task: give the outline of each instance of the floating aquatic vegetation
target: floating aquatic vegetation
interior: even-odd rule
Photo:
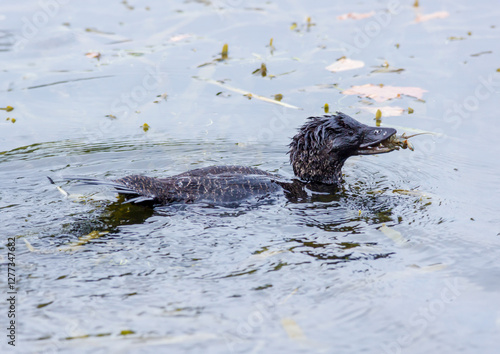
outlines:
[[[169,41],[172,42],[176,42],[192,37],[192,35],[190,34],[178,34],[180,35],[175,35],[169,38]]]
[[[281,101],[283,99],[283,95],[281,94],[276,94],[275,96],[274,94],[274,99],[277,101]]]
[[[403,245],[408,242],[408,240],[402,236],[402,234],[398,231],[383,224],[379,229],[382,233],[397,244],[399,245]]]
[[[98,60],[100,59],[101,55],[99,52],[89,52],[84,55],[88,58],[92,58],[90,59],[96,58]]]
[[[484,54],[491,54],[494,52],[490,51],[482,51],[484,52],[474,53],[476,54],[472,54],[469,56],[476,57],[477,57]]]
[[[67,247],[65,247],[59,248],[59,251],[64,251],[73,252],[77,250],[83,246],[91,242],[91,240],[100,238],[100,237],[104,236],[110,232],[106,231],[99,231],[95,230],[93,231],[92,231],[88,234],[84,236],[78,238],[78,241],[71,242]]]
[[[286,317],[287,318],[282,318],[280,322],[283,328],[287,334],[290,339],[297,340],[306,340],[306,337],[300,327],[292,318]]]
[[[86,28],[85,31],[87,32],[99,34],[104,35],[113,35],[116,33],[111,32],[107,32],[101,31],[95,28]]]
[[[250,99],[253,98],[267,102],[281,105],[288,108],[298,109],[302,109],[301,108],[282,102],[271,99],[270,98],[255,94],[252,93],[241,89],[232,87],[222,82],[217,81],[212,79],[202,79],[195,77],[193,78],[195,78],[206,81],[206,82],[222,87],[226,88],[228,90],[239,93],[246,97]]]
[[[419,14],[416,16],[415,21],[417,23],[425,22],[431,20],[436,19],[440,19],[445,18],[449,16],[449,13],[446,11],[439,11],[441,12],[436,12],[428,14],[423,15]]]
[[[127,55],[136,57],[140,57],[145,55],[147,53],[143,52],[137,52],[127,51]]]
[[[127,335],[134,334],[136,333],[132,330],[123,330],[118,334],[123,336]]]
[[[134,10],[134,6],[130,5],[127,1],[128,0],[124,0],[121,2],[127,9],[132,10]]]
[[[344,14],[337,16],[337,19],[340,20],[345,20],[349,19],[358,20],[369,18],[375,15],[375,11],[370,11],[372,12],[364,13],[357,13],[353,12]]]
[[[327,70],[334,72],[337,72],[351,70],[364,67],[365,63],[363,61],[355,60],[350,59],[345,57],[341,57],[335,62],[326,67],[326,71]]]
[[[371,72],[374,73],[398,73],[403,71],[406,69],[391,67],[387,61],[385,61],[381,66],[375,67],[376,69]]]
[[[8,112],[12,111],[14,108],[11,106],[6,106],[5,108],[1,108],[0,106],[0,110],[4,110]]]
[[[324,112],[327,113],[329,113],[329,107],[328,103],[325,103],[323,107],[324,108]]]
[[[378,128],[381,124],[382,113],[380,109],[377,109],[375,116],[376,125]]]
[[[408,107],[408,114],[413,114],[414,113],[414,109],[410,107]]]
[[[209,62],[204,63],[197,66],[198,68],[201,67],[214,64],[217,62],[228,60],[228,43],[224,44],[222,50],[220,54],[220,57],[216,58],[213,60]]]
[[[145,132],[147,132],[150,128],[150,126],[146,123],[144,123],[144,124],[140,126],[143,130]]]
[[[382,85],[364,84],[366,85],[353,86],[349,89],[343,91],[342,94],[351,95],[356,95],[370,98],[378,102],[383,102],[395,98],[399,98],[403,95],[411,96],[416,98],[421,99],[423,94],[428,91],[417,87],[406,87],[386,86]]]
[[[36,250],[31,244],[31,243],[24,238],[23,239],[27,247],[30,252],[35,252]]]
[[[381,115],[382,116],[386,117],[397,116],[401,116],[405,110],[401,107],[395,106],[383,106],[379,107],[361,107],[361,109],[376,115],[376,119],[378,114],[377,112],[380,111]]]
[[[159,98],[159,100],[156,100],[152,102],[154,103],[159,103],[163,100],[166,101],[168,97],[168,94],[166,93],[165,93],[155,96]]]
[[[316,25],[316,24],[312,22],[311,17],[307,17],[307,18],[306,22],[307,30],[311,29],[309,28]]]
[[[267,68],[265,64],[266,63],[262,63],[260,68],[257,69],[252,72],[252,74],[256,75],[260,75],[259,74],[263,77],[266,77],[267,75]]]
[[[275,49],[276,49],[273,44],[273,38],[271,38],[269,44],[265,47],[269,47],[270,48],[270,52],[272,56],[273,54]]]
[[[228,59],[228,45],[227,43],[223,45],[223,48],[221,54],[221,59],[224,60]]]
[[[301,25],[300,28],[297,22],[293,22],[290,27],[290,30],[298,32],[305,28],[306,31],[309,31],[311,27],[316,25],[316,24],[312,22],[311,17],[307,17],[306,19],[306,23]]]

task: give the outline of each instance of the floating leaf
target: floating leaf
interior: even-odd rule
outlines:
[[[282,318],[281,320],[281,324],[284,329],[289,337],[290,338],[296,340],[302,340],[306,339],[306,337],[303,332],[299,325],[291,318]]]
[[[85,54],[86,57],[91,58],[95,58],[99,60],[101,55],[99,52],[89,52]]]
[[[397,244],[402,245],[408,242],[408,240],[404,238],[400,232],[383,224],[379,229],[381,232]]]
[[[412,5],[415,7],[419,7],[419,0],[415,0],[414,4]]]
[[[290,30],[295,30],[297,27],[297,23],[293,22],[295,23],[292,23],[291,27],[290,25]]]
[[[178,35],[177,35],[170,37],[169,41],[172,42],[176,42],[180,41],[184,39],[190,38],[193,35],[187,34],[180,34]]]
[[[349,58],[342,57],[335,62],[325,68],[328,70],[334,72],[338,72],[342,71],[351,70],[363,67],[365,65],[363,61],[349,59]]]
[[[281,94],[276,94],[275,96],[274,94],[274,99],[277,101],[281,101],[283,99],[283,95]]]
[[[25,239],[23,239],[27,247],[30,252],[34,252],[37,250]]]
[[[403,95],[411,96],[420,99],[422,98],[424,92],[428,91],[417,87],[404,87],[388,86],[380,85],[366,84],[359,86],[353,86],[349,89],[343,91],[342,93],[348,95],[357,95],[370,98],[378,102],[383,102],[394,98],[398,98]]]
[[[436,12],[424,15],[417,15],[415,22],[420,23],[420,22],[424,22],[435,19],[444,18],[448,17],[449,15],[450,14],[446,11],[439,11],[441,12]]]
[[[410,107],[408,107],[408,114],[413,114],[414,113],[414,109]]]
[[[150,128],[148,124],[146,123],[144,123],[141,127],[145,133],[146,132],[150,129]]]
[[[361,109],[376,115],[376,120],[377,118],[378,113],[380,110],[381,116],[387,117],[394,116],[400,116],[403,114],[404,110],[403,108],[396,106],[384,106],[382,107],[361,107]]]
[[[323,106],[325,113],[329,113],[329,107],[328,103],[325,103],[324,108]]]
[[[344,20],[351,19],[356,20],[365,19],[371,17],[375,15],[375,11],[370,11],[372,12],[364,13],[358,13],[352,12],[337,16],[337,19],[340,20]]]
[[[415,264],[408,266],[416,270],[423,272],[433,272],[442,270],[447,268],[449,266],[448,265],[440,263],[430,265],[421,267]]]
[[[427,197],[427,195],[420,191],[416,190],[395,189],[394,189],[392,192],[397,194],[404,195],[419,197]]]

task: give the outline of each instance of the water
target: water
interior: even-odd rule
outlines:
[[[2,351],[35,352],[187,352],[228,353],[259,352],[497,353],[500,327],[500,292],[498,188],[498,99],[500,79],[497,45],[500,34],[499,11],[491,0],[470,4],[464,1],[424,3],[416,10],[412,1],[401,3],[390,17],[387,2],[339,2],[259,1],[117,2],[104,5],[93,0],[84,5],[32,1],[4,6],[0,19],[1,106],[13,106],[13,112],[0,111],[0,220],[3,242],[0,248],[2,266],[7,264],[7,237],[16,237],[17,336],[15,349],[2,338]],[[261,205],[243,205],[237,208],[175,205],[153,208],[120,203],[108,190],[62,182],[62,177],[73,175],[110,179],[136,173],[160,177],[210,165],[238,164],[256,167],[291,178],[286,145],[307,116],[323,114],[323,104],[374,125],[373,116],[362,109],[371,105],[413,107],[414,113],[382,118],[383,125],[396,127],[399,132],[417,130],[436,133],[414,138],[415,150],[349,159],[344,168],[346,182],[342,192],[305,203],[291,203],[283,197]],[[427,90],[422,101],[406,96],[380,104],[363,97],[341,95],[341,90],[366,83],[418,87]],[[223,80],[227,85],[269,98],[282,93],[284,102],[302,108],[298,110],[243,96],[209,80]],[[334,74],[324,68],[342,56],[366,62],[364,68]],[[367,13],[375,10],[376,18],[339,21],[336,16],[350,12]],[[448,10],[448,17],[415,24],[416,15]],[[64,198],[45,177],[51,177],[77,198]],[[386,62],[405,71],[397,73],[371,73]],[[229,60],[217,61],[224,42],[229,44]],[[251,75],[265,62],[269,76]],[[7,290],[7,271],[3,266],[0,284]],[[2,328],[9,326],[6,311],[2,311]],[[100,53],[100,59],[85,57],[85,53]],[[7,309],[5,289],[0,306]]]

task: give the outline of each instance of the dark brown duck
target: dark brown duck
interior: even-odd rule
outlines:
[[[338,111],[337,114],[320,117],[310,117],[293,138],[289,146],[290,163],[299,180],[287,181],[281,177],[253,167],[233,166],[215,166],[191,170],[180,174],[164,178],[157,178],[138,175],[132,175],[111,181],[105,181],[90,179],[79,179],[88,184],[111,185],[118,193],[126,195],[131,201],[138,202],[148,201],[157,204],[167,204],[176,202],[189,203],[203,202],[217,204],[240,202],[250,198],[262,199],[281,190],[290,198],[297,200],[306,194],[304,188],[323,191],[333,191],[338,188],[342,180],[341,170],[344,163],[350,156],[386,153],[399,148],[392,138],[397,132],[392,128],[384,128],[367,126]]]

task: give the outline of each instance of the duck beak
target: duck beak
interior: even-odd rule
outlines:
[[[392,128],[368,127],[368,125],[365,130],[364,136],[362,142],[356,151],[355,155],[366,155],[386,153],[397,149],[394,144],[390,144],[389,139],[390,141],[391,136],[395,135],[397,131]]]

